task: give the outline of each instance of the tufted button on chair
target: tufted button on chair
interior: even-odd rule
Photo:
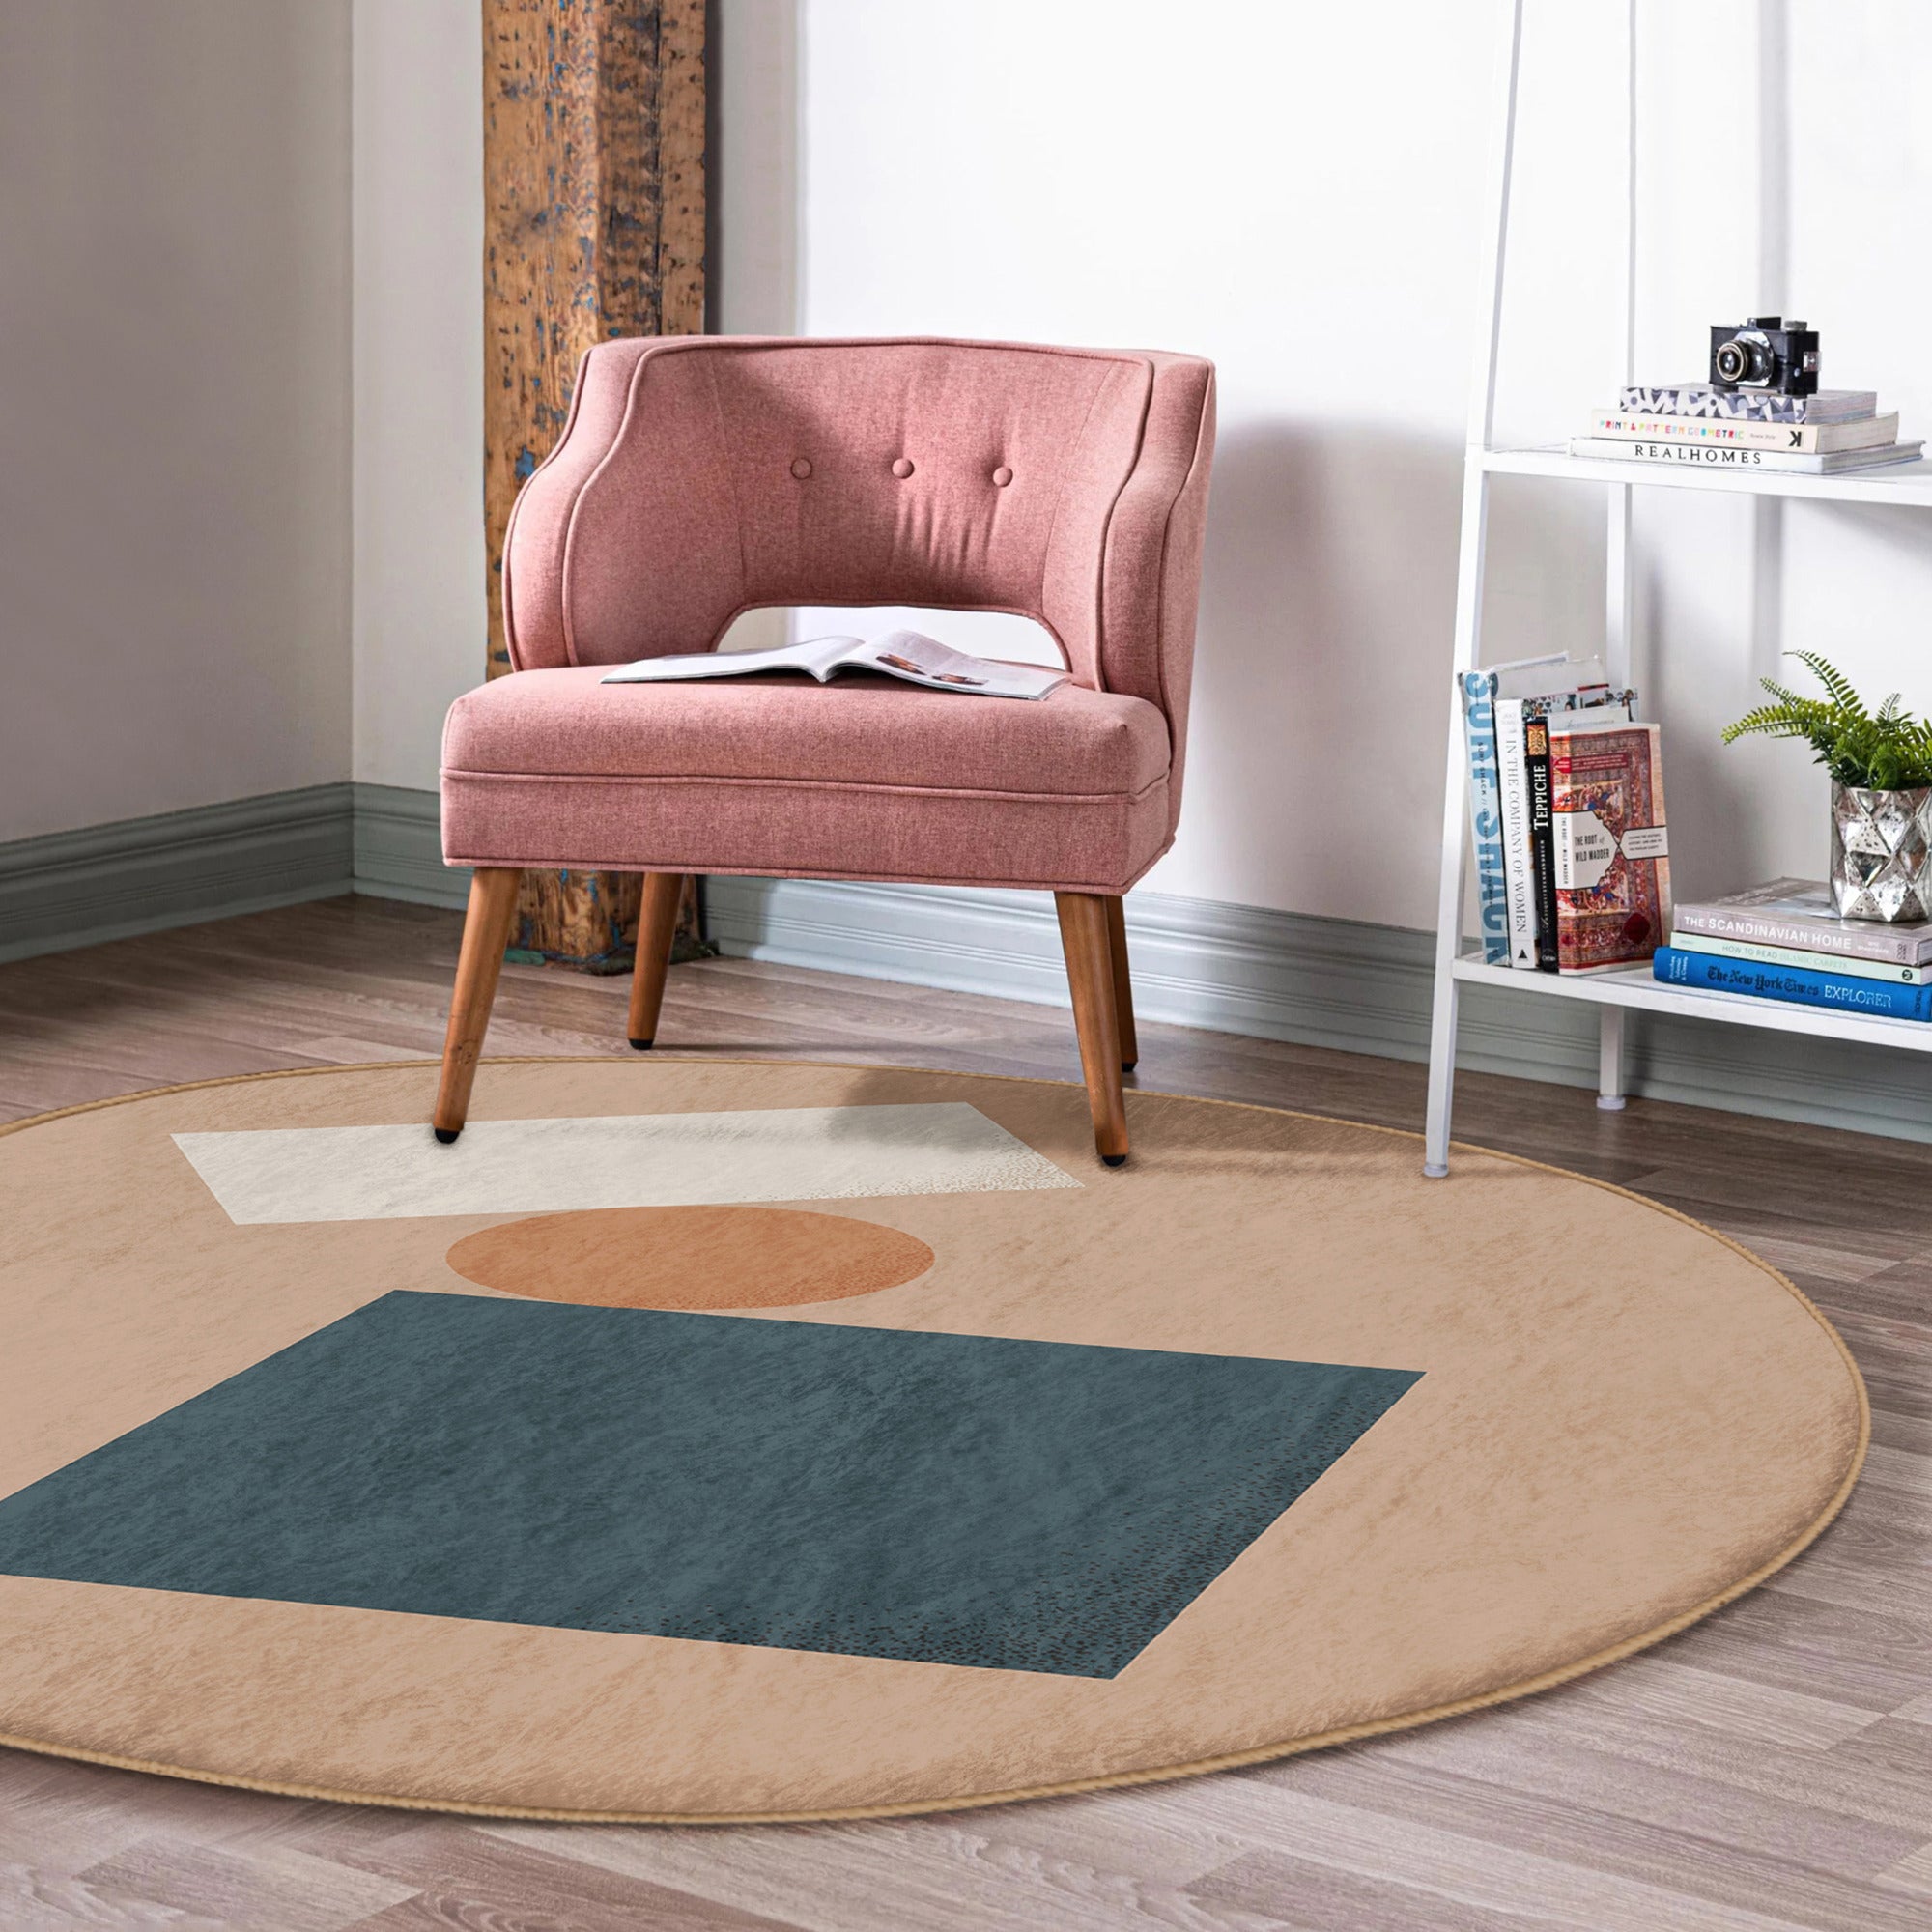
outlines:
[[[461,1132],[524,867],[635,870],[647,874],[630,1013],[631,1044],[652,1045],[683,875],[703,872],[1034,888],[1055,892],[1098,1153],[1117,1165],[1128,1151],[1120,1075],[1136,1058],[1121,897],[1170,845],[1179,813],[1200,565],[1214,431],[1212,365],[1185,355],[932,340],[692,338],[608,341],[585,355],[565,434],[517,499],[503,556],[505,624],[515,671],[458,698],[445,724],[441,781],[443,855],[474,872],[434,1125],[444,1142]],[[1073,679],[1038,703],[936,692],[864,673],[821,687],[794,673],[682,685],[600,686],[606,668],[646,655],[713,649],[734,617],[753,607],[797,605],[916,605],[1016,612],[1037,620],[1057,640]]]

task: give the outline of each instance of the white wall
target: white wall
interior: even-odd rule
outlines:
[[[714,333],[784,335],[796,332],[798,325],[799,227],[797,10],[792,0],[713,0],[707,79],[711,90],[708,154],[711,222],[708,251],[707,320]],[[747,611],[736,619],[720,643],[726,650],[765,648],[784,643],[794,612],[775,609]]]
[[[347,0],[176,0],[165,8],[107,0],[0,8],[0,412],[8,441],[0,475],[0,840],[331,781],[346,776],[349,741],[349,16]]]
[[[1167,893],[1418,926],[1430,924],[1465,401],[1495,10],[1474,3],[1215,0],[1112,0],[1108,7],[1009,0],[909,8],[895,0],[801,0],[800,320],[805,333],[920,330],[1187,348],[1220,364],[1221,433],[1207,558],[1187,805],[1178,847],[1147,882]],[[1707,324],[1787,299],[1822,328],[1830,380],[1878,389],[1922,433],[1932,426],[1932,374],[1919,352],[1932,136],[1913,106],[1932,78],[1932,11],[1901,0],[1797,0],[1761,11],[1789,41],[1791,83],[1770,105],[1791,115],[1789,291],[1771,286],[1759,237],[1757,7],[1752,0],[1642,1],[1641,368],[1665,379],[1701,372]],[[1654,493],[1640,499],[1648,637],[1638,670],[1664,726],[1677,877],[1691,892],[1823,865],[1823,780],[1794,747],[1718,747],[1716,728],[1746,706],[1776,639],[1751,623],[1753,519],[1747,503]],[[1531,0],[1501,429],[1536,440],[1567,434],[1617,381],[1614,271],[1622,100],[1617,0]],[[1932,525],[1905,513],[1791,505],[1784,521],[1783,640],[1840,652],[1848,668],[1932,708],[1932,665],[1917,640],[1932,615]],[[1492,574],[1492,657],[1597,644],[1602,595],[1602,491],[1499,490]]]
[[[1195,348],[1221,364],[1222,434],[1208,557],[1188,804],[1179,844],[1149,883],[1168,893],[1414,925],[1428,924],[1491,44],[1487,4],[1202,0],[1184,13],[1138,0],[718,0],[714,47],[714,325],[729,331],[936,330]],[[5,276],[10,406],[36,461],[8,469],[0,544],[9,677],[3,837],[336,777],[427,787],[447,699],[482,674],[479,0],[354,0],[353,141],[342,6],[186,0],[162,28],[143,10],[87,1],[0,14],[0,242],[46,271]],[[1698,369],[1708,321],[1788,300],[1822,326],[1831,379],[1878,388],[1921,430],[1932,423],[1932,381],[1918,356],[1932,137],[1913,108],[1932,71],[1932,11],[1904,0],[1643,0],[1642,368],[1666,377]],[[1932,706],[1932,671],[1915,639],[1932,602],[1932,525],[1901,513],[1787,505],[1768,609],[1753,622],[1754,516],[1747,503],[1641,496],[1643,681],[1665,723],[1679,882],[1691,891],[1822,863],[1822,782],[1800,749],[1715,744],[1779,641],[1835,650],[1855,672]],[[1613,383],[1617,0],[1532,0],[1502,429],[1557,437]],[[1500,489],[1491,591],[1495,655],[1594,641],[1602,594],[1600,493]],[[1767,17],[1794,76],[1768,102],[1773,134],[1788,120],[1788,216],[1760,230],[1758,41]],[[346,219],[354,156],[354,469],[347,449]],[[353,765],[345,639],[354,633]]]
[[[805,0],[803,43],[803,323],[808,333],[909,330],[1194,350],[1219,364],[1220,422],[1196,677],[1187,802],[1179,847],[1147,882],[1156,891],[1414,924],[1427,923],[1433,804],[1406,813],[1400,791],[1440,785],[1438,668],[1446,667],[1481,142],[1476,105],[1490,52],[1468,7],[1255,5],[1203,0],[1179,14],[1154,0],[1117,0],[1103,34],[1088,9],[990,0],[973,8],[905,9],[886,0]],[[916,129],[886,108],[917,98]]]
[[[436,786],[441,721],[452,698],[483,679],[487,657],[486,568],[483,530],[483,357],[482,32],[479,0],[354,0],[354,776],[360,781],[413,787]]]
[[[711,91],[708,157],[711,220],[708,252],[707,318],[713,331],[735,334],[790,334],[798,327],[799,220],[798,24],[795,0],[713,0],[707,79]]]
[[[437,785],[440,724],[450,700],[484,677],[487,621],[483,530],[482,35],[479,0],[354,0],[355,407],[355,778],[365,782],[424,789]],[[713,325],[733,333],[789,333],[796,326],[797,60],[791,0],[720,0],[714,10],[711,290]],[[739,624],[731,642],[742,648],[779,640],[779,617],[754,612]]]

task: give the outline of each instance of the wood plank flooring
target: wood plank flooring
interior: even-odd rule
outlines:
[[[467,1927],[514,1932],[777,1927],[827,1932],[1326,1932],[1771,1928],[1928,1932],[1932,1911],[1932,1149],[1645,1102],[1607,1116],[1577,1090],[1467,1076],[1459,1094],[1462,1136],[1610,1178],[1726,1230],[1789,1271],[1836,1322],[1865,1370],[1875,1407],[1875,1446],[1867,1474],[1838,1525],[1767,1587],[1646,1656],[1528,1702],[1379,1742],[1171,1786],[920,1820],[800,1828],[645,1830],[504,1825],[286,1801],[0,1752],[0,1927],[338,1932]],[[454,914],[344,898],[0,968],[0,1118],[185,1079],[266,1068],[436,1054],[456,956]],[[660,1036],[666,1050],[871,1060],[1078,1080],[1079,1061],[1066,1012],[735,961],[673,968]],[[1412,1065],[1146,1025],[1136,1084],[1417,1126],[1423,1071]],[[508,968],[489,1043],[493,1052],[623,1053],[625,982]]]

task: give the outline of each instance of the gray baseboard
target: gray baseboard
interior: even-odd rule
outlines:
[[[441,856],[439,796],[435,791],[358,783],[354,786],[354,891],[366,895],[460,908],[467,904],[469,869],[446,867]]]
[[[1138,1015],[1145,1019],[1418,1061],[1427,1055],[1433,937],[1425,932],[1139,893],[1126,900]],[[1067,1000],[1053,907],[1047,895],[717,877],[706,882],[707,934],[727,954],[1064,1006]],[[1932,1071],[1918,1054],[1663,1015],[1631,1013],[1628,1038],[1629,1088],[1634,1095],[1932,1142]],[[1459,1066],[1587,1088],[1596,1084],[1596,1011],[1582,1005],[1473,986],[1463,990]]]
[[[349,892],[353,875],[352,786],[337,782],[0,844],[0,960],[17,958]]]
[[[343,782],[0,844],[0,961],[351,892],[459,908],[468,896],[468,872],[441,865],[435,792]],[[1412,1060],[1427,1055],[1431,940],[1425,932],[1139,893],[1126,909],[1139,1012],[1145,1019]],[[708,933],[724,953],[1042,1003],[1067,1004],[1056,922],[1047,895],[717,877],[705,885]],[[1918,1054],[1653,1014],[1630,1015],[1630,1089],[1634,1094],[1932,1142],[1932,1072]],[[1474,1069],[1589,1088],[1596,1078],[1595,1014],[1585,1006],[1473,986],[1464,991],[1460,1065]]]
[[[356,892],[428,904],[462,906],[467,898],[469,872],[442,867],[436,793],[341,781],[0,844],[0,961],[53,952],[210,920]]]

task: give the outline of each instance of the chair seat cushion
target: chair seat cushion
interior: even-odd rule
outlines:
[[[1167,726],[1158,709],[1142,699],[1065,685],[1037,703],[935,692],[869,673],[841,676],[825,688],[797,673],[663,685],[604,686],[597,667],[527,670],[500,678],[457,699],[444,729],[443,846],[449,863],[750,873],[1123,891],[1162,851],[1169,837]]]

